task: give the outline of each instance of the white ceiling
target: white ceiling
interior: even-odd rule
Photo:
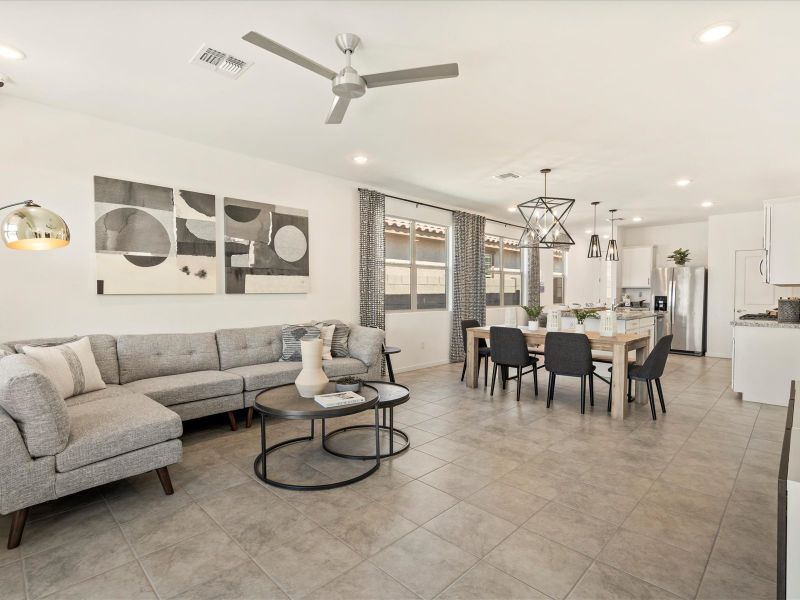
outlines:
[[[601,201],[600,209],[618,208],[622,217],[642,216],[645,224],[699,220],[710,213],[757,209],[763,199],[796,194],[800,186],[800,36],[800,3],[788,2],[272,2],[57,2],[0,2],[0,40],[24,50],[26,61],[0,61],[0,69],[15,81],[0,92],[328,174],[358,180],[374,187],[514,219],[505,208],[542,193],[541,167],[552,167],[549,192],[578,199],[571,220],[589,220],[592,200]],[[342,126],[322,124],[332,99],[329,81],[240,40],[252,28],[336,70],[344,64],[333,38],[337,32],[356,32],[363,40],[352,61],[361,74],[455,61],[460,64],[460,78],[371,90],[352,103]],[[203,42],[256,63],[236,82],[187,63]],[[694,38],[705,26],[724,20],[739,23],[734,35],[716,45],[702,46]],[[515,171],[523,177],[513,182],[497,182],[492,174]],[[352,164],[356,153],[371,158],[365,167]],[[686,189],[673,185],[682,176],[694,180]],[[699,207],[707,199],[716,203],[712,210]]]

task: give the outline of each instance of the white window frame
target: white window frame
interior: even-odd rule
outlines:
[[[568,266],[568,260],[569,252],[565,250],[559,250],[557,249],[553,251],[553,269],[552,273],[553,277],[553,304],[564,304],[566,297],[566,289]],[[556,289],[555,280],[560,278],[561,282],[561,287],[562,295],[561,302],[556,302],[555,293]],[[555,253],[560,251],[562,258],[562,272],[557,272],[555,268]]]
[[[391,309],[385,308],[385,312],[390,313],[450,311],[451,269],[450,226],[425,220],[421,220],[393,215],[386,215],[386,219],[393,218],[410,223],[409,230],[409,247],[410,265],[384,262],[395,267],[408,268],[410,272],[409,276],[410,286],[411,305],[410,309]],[[441,308],[419,308],[417,301],[417,272],[418,268],[416,254],[416,227],[417,223],[439,227],[443,228],[445,237],[445,266],[421,264],[419,268],[431,270],[439,270],[444,271],[445,289],[445,306]]]
[[[484,248],[486,247],[486,237],[497,238],[500,240],[499,254],[499,267],[488,267],[491,273],[495,273],[499,275],[500,286],[499,299],[501,304],[495,305],[486,304],[487,308],[495,307],[498,308],[506,306],[518,306],[518,304],[508,305],[505,304],[505,281],[506,269],[504,265],[505,240],[519,241],[514,238],[505,237],[500,235],[484,234]],[[524,301],[525,291],[526,275],[524,267],[525,263],[525,257],[523,253],[523,248],[519,248],[520,256],[520,270],[509,270],[508,274],[519,274],[520,280],[520,304]]]

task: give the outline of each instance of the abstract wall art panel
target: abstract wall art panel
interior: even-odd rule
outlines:
[[[304,293],[309,291],[308,227],[308,212],[303,210],[230,198],[224,198],[225,246],[225,272],[226,292],[230,294],[279,293]]]
[[[200,294],[216,292],[216,220],[214,195],[95,176],[94,180],[97,277],[97,293],[106,295],[119,294]]]

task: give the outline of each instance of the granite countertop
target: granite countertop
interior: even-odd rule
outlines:
[[[616,311],[617,315],[617,320],[631,320],[643,318],[650,318],[656,316],[655,313],[649,310],[621,310],[619,309]],[[573,309],[563,309],[562,312],[563,316],[572,316],[571,314]],[[606,308],[597,308],[598,313],[609,309]],[[587,311],[592,309],[587,307]]]
[[[732,326],[745,327],[775,328],[789,328],[800,329],[800,323],[781,323],[776,320],[771,321],[763,320],[735,320],[730,322]]]

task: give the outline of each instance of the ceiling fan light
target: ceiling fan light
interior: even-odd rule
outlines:
[[[602,252],[600,244],[599,237],[597,234],[593,234],[590,239],[589,249],[587,257],[590,258],[602,258]]]

